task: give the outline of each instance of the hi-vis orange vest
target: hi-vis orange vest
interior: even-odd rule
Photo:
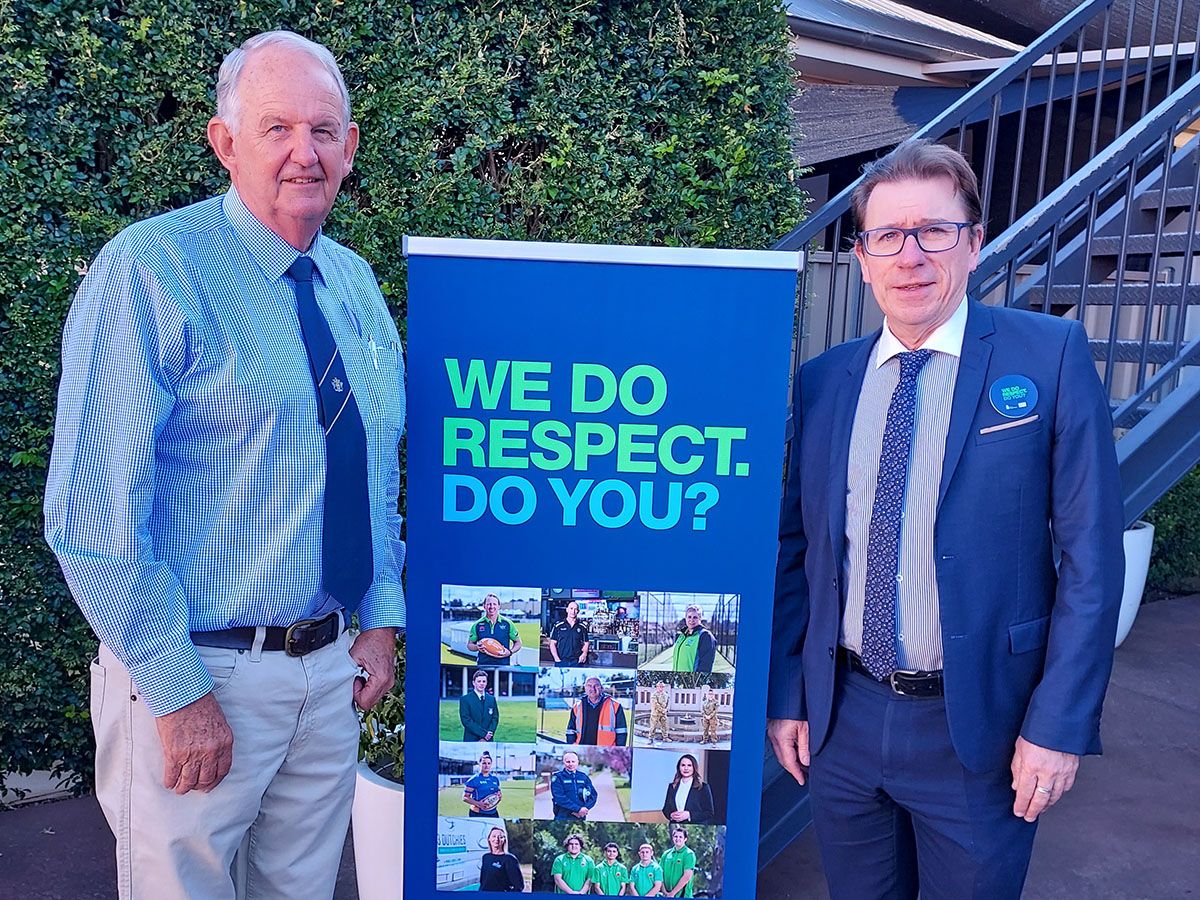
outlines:
[[[616,726],[618,703],[611,697],[607,695],[600,705],[596,746],[617,746]],[[568,743],[580,744],[583,734],[582,710],[584,701],[581,699],[576,701],[571,711],[571,718],[568,730]],[[570,737],[570,732],[574,732],[574,739]]]

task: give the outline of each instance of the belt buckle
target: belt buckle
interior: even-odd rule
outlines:
[[[907,696],[911,695],[909,691],[905,690],[897,681],[897,676],[916,676],[920,672],[917,670],[894,670],[888,677],[888,681],[889,685],[894,692],[901,695]]]
[[[325,620],[311,619],[302,619],[287,627],[285,634],[284,649],[286,655],[293,657],[300,657],[312,651],[312,641],[307,632],[310,627],[318,624]],[[302,647],[294,646],[299,637],[307,639],[306,645]],[[297,630],[305,632],[301,635],[297,634]]]

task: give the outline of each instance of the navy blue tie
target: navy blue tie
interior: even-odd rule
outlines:
[[[883,681],[897,669],[896,633],[900,543],[905,492],[914,430],[918,376],[932,355],[932,350],[899,353],[901,375],[889,405],[882,443],[879,470],[869,530],[866,571],[861,658],[866,669],[876,680]]]
[[[322,587],[349,612],[356,610],[373,579],[373,560],[367,475],[366,440],[362,420],[335,340],[316,300],[313,283],[314,261],[301,255],[286,271],[295,283],[298,317],[308,356],[326,440],[326,461],[322,553]]]

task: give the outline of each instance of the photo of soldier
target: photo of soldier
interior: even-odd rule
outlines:
[[[534,797],[534,819],[582,822],[606,821],[625,822],[631,786],[632,752],[629,748],[568,745],[543,742],[537,746],[537,779]]]
[[[620,848],[617,843],[610,841],[604,846],[604,859],[595,865],[593,887],[596,894],[607,896],[624,896],[629,888],[630,871],[620,860]]]
[[[533,744],[486,744],[441,741],[439,745],[437,807],[439,815],[478,818],[528,819],[533,816],[535,787],[537,780],[537,761]]]
[[[666,682],[659,680],[654,690],[650,695],[650,712],[649,743],[654,746],[656,734],[661,736],[663,741],[670,741],[670,735],[668,729],[668,714],[670,707],[670,696]]]
[[[543,592],[540,663],[547,666],[583,666],[605,668],[633,668],[637,665],[640,625],[640,594],[632,591],[610,591],[593,589],[545,588]]]
[[[619,889],[610,893],[615,877],[605,882],[606,889],[601,891],[601,867],[610,860],[610,843],[618,848],[614,859],[629,866],[628,886],[623,896],[668,896],[667,867],[664,859],[669,859],[678,896],[685,896],[690,882],[693,897],[723,897],[723,871],[726,859],[725,830],[723,826],[686,826],[681,848],[670,858],[666,855],[676,848],[671,829],[681,827],[668,824],[648,824],[549,821],[533,823],[533,892],[555,892],[559,888],[553,877],[554,864],[565,853],[565,841],[573,835],[582,838],[580,854],[592,858],[591,894],[622,896]],[[692,874],[688,882],[681,877],[690,866]]]
[[[481,668],[443,665],[440,670],[439,739],[445,741],[520,743],[534,744],[538,722],[537,691],[537,669]]]
[[[479,667],[536,666],[538,661],[538,648],[542,638],[540,620],[542,605],[540,588],[443,585],[441,602],[441,660],[443,664],[472,664]]]
[[[629,723],[633,706],[633,697],[636,675],[635,670],[612,670],[544,667],[540,670],[537,681],[539,714],[538,739],[560,743],[609,747],[630,745]]]
[[[647,591],[642,594],[641,612],[642,618],[638,669],[643,670],[733,674],[736,662],[738,617],[740,594],[707,594]]]
[[[734,677],[729,674],[717,674],[647,670],[638,670],[633,721],[634,747],[689,746],[699,745],[715,749],[727,750],[731,748],[734,696]]]

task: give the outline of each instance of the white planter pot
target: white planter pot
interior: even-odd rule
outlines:
[[[1139,521],[1124,531],[1123,538],[1125,562],[1124,585],[1116,636],[1116,646],[1120,646],[1132,627],[1141,603],[1150,561],[1155,526],[1147,522]]]
[[[403,860],[404,786],[388,780],[373,772],[363,763],[359,763],[352,812],[354,853],[359,900],[397,900],[403,896]]]

